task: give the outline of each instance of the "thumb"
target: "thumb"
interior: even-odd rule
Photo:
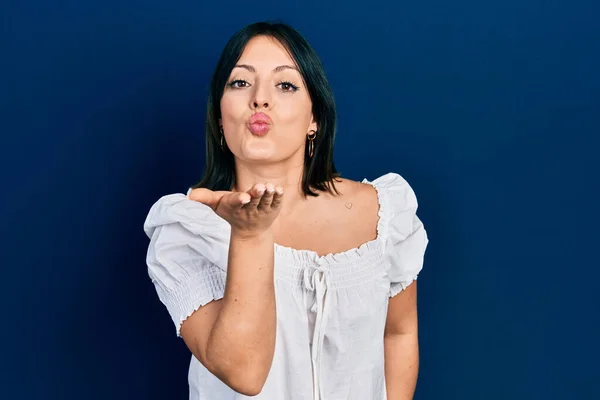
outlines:
[[[216,192],[208,189],[202,188],[197,188],[199,189],[194,189],[189,193],[188,198],[191,200],[199,202],[208,206],[215,210],[219,203],[222,198],[227,192],[223,191]]]

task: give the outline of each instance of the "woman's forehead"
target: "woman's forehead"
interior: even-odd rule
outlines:
[[[266,36],[256,36],[248,42],[237,64],[244,64],[251,65],[258,69],[262,67],[270,68],[274,68],[281,65],[289,65],[293,66],[296,64],[284,46],[275,38]]]

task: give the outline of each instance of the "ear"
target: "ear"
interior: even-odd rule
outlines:
[[[312,118],[311,116],[311,123],[310,121],[308,132],[312,131],[310,130],[317,132],[318,130],[318,125],[313,116]]]

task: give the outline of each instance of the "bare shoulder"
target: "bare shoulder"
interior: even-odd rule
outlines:
[[[353,210],[357,213],[377,213],[379,208],[378,198],[376,190],[372,185],[347,179],[340,178],[336,180],[336,187],[340,194],[332,197],[343,204],[348,210]]]
[[[323,196],[320,209],[322,213],[322,220],[327,221],[332,228],[348,233],[351,237],[358,238],[361,243],[375,238],[377,228],[379,205],[377,190],[371,185],[347,179],[338,178],[335,185],[339,195],[327,194]]]

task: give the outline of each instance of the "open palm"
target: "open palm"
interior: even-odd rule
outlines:
[[[192,190],[187,197],[193,200],[202,203],[212,208],[216,214],[227,221],[231,226],[232,230],[244,234],[260,234],[269,228],[277,216],[279,212],[283,195],[283,189],[270,184],[256,184],[251,189],[246,192],[220,191],[212,191],[208,189],[201,188]]]

